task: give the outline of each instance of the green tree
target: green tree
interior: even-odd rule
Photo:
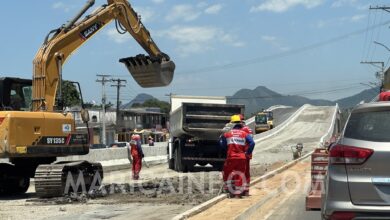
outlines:
[[[69,107],[76,106],[80,105],[81,101],[80,99],[80,95],[78,90],[74,84],[68,81],[64,80],[62,83],[62,95],[63,103],[64,107]],[[57,90],[57,102],[59,93]]]

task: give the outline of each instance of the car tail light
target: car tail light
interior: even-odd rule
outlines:
[[[330,216],[330,220],[351,220],[356,216],[355,213],[351,212],[335,212]]]
[[[331,147],[329,155],[331,164],[362,164],[372,155],[374,151],[371,149],[357,147],[344,145],[336,145],[332,147]]]

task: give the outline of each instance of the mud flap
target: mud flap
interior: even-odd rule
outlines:
[[[140,86],[144,88],[155,87],[159,87],[166,86],[170,84],[173,78],[174,73],[175,65],[173,61],[160,61],[144,55],[138,55],[134,57],[129,57],[120,59],[119,61],[125,64],[128,70],[135,80]]]

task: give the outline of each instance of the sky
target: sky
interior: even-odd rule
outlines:
[[[360,62],[384,62],[384,68],[389,68],[390,50],[390,13],[383,10],[369,10],[370,6],[384,6],[389,1],[344,0],[237,0],[224,1],[194,0],[189,1],[175,0],[134,0],[129,3],[141,15],[141,19],[159,48],[170,56],[176,65],[174,78],[170,86],[155,88],[142,88],[133,79],[123,64],[117,61],[121,58],[146,53],[129,34],[122,35],[116,32],[114,21],[100,31],[74,53],[63,67],[63,79],[81,82],[84,101],[101,103],[102,93],[101,83],[96,82],[98,74],[107,74],[127,81],[120,94],[122,103],[127,103],[140,93],[148,93],[159,99],[168,100],[168,94],[214,96],[230,96],[242,88],[253,89],[260,85],[285,95],[299,95],[314,99],[323,99],[334,100],[356,94],[378,82],[375,73],[381,70],[380,65],[364,64]],[[39,0],[41,1],[4,2],[0,8],[1,33],[0,38],[0,75],[27,78],[32,78],[32,62],[46,35],[51,30],[59,27],[74,16],[87,1],[75,0]],[[107,100],[116,103],[116,89],[109,84],[106,88]],[[101,0],[97,0],[87,14],[106,2]]]

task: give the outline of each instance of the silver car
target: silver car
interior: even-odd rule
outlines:
[[[347,122],[342,135],[337,143],[331,146],[329,150],[329,166],[324,185],[325,190],[322,193],[322,219],[335,219],[339,220],[356,219],[390,219],[390,102],[377,102],[358,105],[352,112]]]

